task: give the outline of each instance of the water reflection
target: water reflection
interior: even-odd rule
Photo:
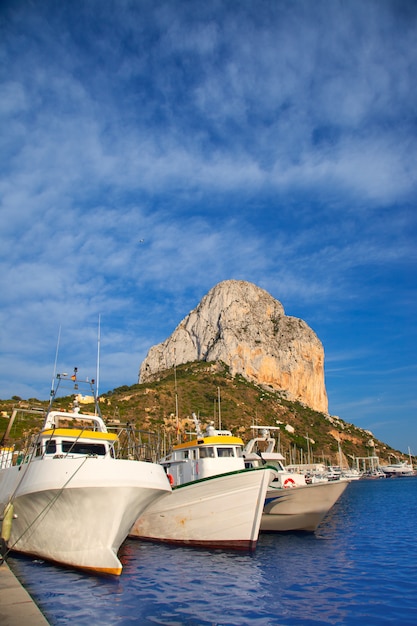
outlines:
[[[127,566],[126,584],[130,584],[136,598],[145,596],[147,603],[159,609],[156,613],[143,615],[146,619],[156,618],[160,614],[190,620],[185,623],[221,623],[227,614],[229,624],[242,624],[242,606],[246,607],[251,597],[262,598],[265,592],[265,575],[260,563],[253,554],[200,550],[140,543],[129,539],[123,547],[122,559]]]
[[[364,481],[351,484],[315,534],[296,533],[262,534],[255,553],[241,553],[173,547],[127,539],[119,554],[125,568],[120,579],[93,576],[20,557],[9,559],[13,571],[21,577],[52,625],[75,623],[79,626],[95,624],[128,624],[176,626],[273,626],[327,624],[412,624],[417,578],[415,567],[417,548],[414,539],[414,519],[417,502],[417,479],[385,480],[383,485],[368,484]]]

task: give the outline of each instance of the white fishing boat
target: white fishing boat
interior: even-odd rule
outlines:
[[[76,368],[72,377],[65,374],[55,376],[56,388],[52,387],[50,405],[39,432],[33,436],[26,450],[10,456],[10,445],[0,470],[0,513],[2,517],[2,550],[21,552],[65,565],[101,573],[119,575],[123,569],[117,555],[118,549],[135,521],[152,502],[172,491],[163,468],[156,463],[118,458],[118,434],[109,432],[100,414],[97,401],[95,414],[82,413],[76,402],[70,410],[53,410],[52,402],[61,383],[67,381],[77,388],[80,382],[95,385],[93,381],[78,381]]]
[[[166,470],[173,485],[172,493],[152,504],[136,522],[130,532],[130,536],[156,541],[202,547],[234,549],[254,549],[257,543],[262,513],[268,485],[275,474],[274,470],[265,466],[256,469],[246,470],[243,458],[243,441],[227,430],[216,430],[211,424],[203,434],[198,419],[193,415],[196,427],[196,437],[189,441],[175,445],[170,453],[159,462]]]
[[[271,482],[267,490],[261,522],[261,531],[271,531],[275,532],[288,531],[315,531],[325,516],[343,493],[350,481],[342,478],[332,481],[306,483],[305,475],[285,470],[283,463],[284,459],[283,455],[275,451],[276,440],[271,436],[271,432],[275,428],[254,426],[253,429],[259,429],[260,433],[249,441],[244,450],[245,461],[246,467],[260,467],[264,463],[275,467],[277,473]]]

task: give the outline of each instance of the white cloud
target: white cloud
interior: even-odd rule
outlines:
[[[391,355],[406,354],[414,319],[416,152],[416,11],[404,4],[371,2],[239,3],[239,8],[225,3],[118,3],[117,9],[95,1],[65,9],[48,1],[41,6],[25,3],[8,9],[0,56],[8,74],[0,85],[1,147],[0,199],[2,223],[0,239],[1,346],[8,359],[0,360],[4,394],[28,390],[22,372],[34,380],[32,391],[49,381],[58,329],[62,325],[62,356],[67,365],[94,367],[97,318],[103,316],[103,378],[115,386],[136,380],[138,366],[151,344],[164,339],[210,288],[227,277],[251,280],[281,300],[287,313],[310,320],[330,342],[329,371],[341,386],[334,359],[342,352],[345,377],[358,383],[349,353],[364,361],[362,371],[375,381],[376,332],[388,326]],[[371,335],[365,351],[356,332],[363,324]],[[74,351],[79,362],[71,364]]]

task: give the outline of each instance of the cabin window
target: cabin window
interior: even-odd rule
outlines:
[[[199,453],[200,451],[200,458],[213,458],[215,457],[214,448],[212,447],[206,447],[204,448],[200,448]]]
[[[48,454],[55,454],[56,452],[56,440],[47,440],[45,444],[45,453]]]
[[[217,448],[217,456],[220,458],[234,457],[234,449],[231,447],[223,447],[221,448]]]
[[[106,448],[104,444],[98,444],[94,443],[82,442],[62,441],[62,452],[65,453],[75,454],[104,456],[106,453]]]

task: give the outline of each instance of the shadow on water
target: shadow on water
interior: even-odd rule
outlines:
[[[414,624],[417,549],[414,538],[415,514],[417,503],[417,478],[352,482],[315,533],[261,534],[255,553],[231,552],[169,546],[128,539],[119,551],[124,567],[122,577],[116,578],[94,576],[17,556],[9,560],[11,568],[24,583],[52,625],[75,623],[79,626],[95,624],[126,624],[177,626],[253,626],[341,624]]]

